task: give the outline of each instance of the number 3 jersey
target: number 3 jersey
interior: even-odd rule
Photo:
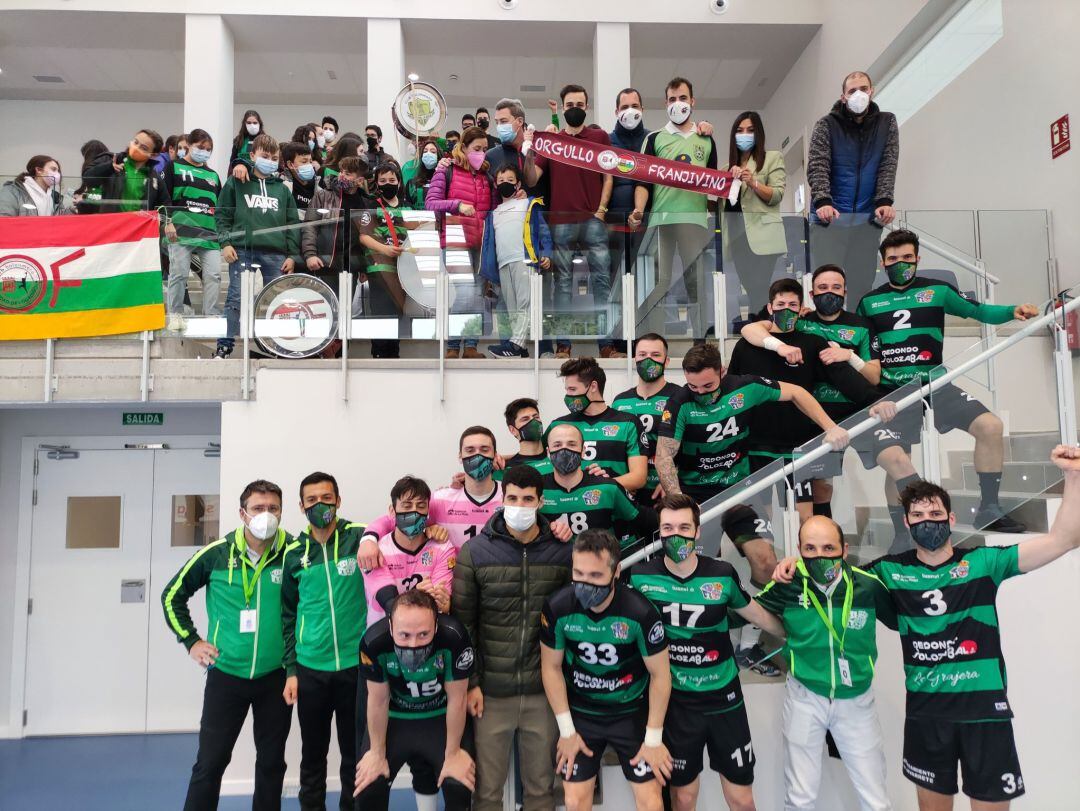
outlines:
[[[417,671],[405,671],[397,657],[388,619],[384,618],[369,628],[360,642],[360,677],[369,681],[388,684],[390,689],[389,717],[393,718],[418,719],[445,715],[447,703],[445,685],[449,682],[468,679],[473,670],[475,654],[464,626],[457,619],[441,614],[436,617],[436,628],[431,655]]]
[[[378,539],[379,548],[384,560],[384,565],[364,574],[364,587],[367,603],[367,619],[369,626],[384,617],[390,601],[399,594],[416,587],[423,579],[428,578],[436,585],[444,585],[449,591],[451,587],[457,551],[451,542],[439,543],[428,540],[413,553],[395,543],[393,532]]]
[[[743,700],[728,628],[728,608],[743,608],[749,604],[749,597],[743,589],[738,574],[729,563],[699,555],[696,570],[684,579],[669,570],[663,557],[657,557],[633,567],[628,576],[628,584],[652,603],[662,616],[669,645],[673,698],[688,707],[708,713],[722,712],[737,708]]]
[[[570,707],[575,711],[591,715],[619,716],[637,713],[646,707],[649,676],[643,659],[667,649],[667,641],[663,623],[655,608],[645,597],[616,581],[614,596],[610,605],[601,613],[583,609],[570,584],[552,595],[545,601],[541,616],[541,641],[544,646],[564,652],[563,669]]]
[[[1021,574],[1018,563],[1018,546],[955,549],[950,560],[933,568],[919,561],[915,550],[879,559],[869,568],[885,584],[895,606],[902,645],[906,679],[908,716],[961,721],[997,720],[1013,717],[1006,693],[1006,675],[995,602],[998,588],[1004,580]]]

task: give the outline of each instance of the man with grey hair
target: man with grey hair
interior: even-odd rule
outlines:
[[[500,143],[487,151],[486,156],[489,166],[488,173],[494,183],[498,172],[507,163],[516,166],[524,190],[529,197],[542,196],[544,183],[542,179],[534,186],[528,184],[524,172],[525,157],[520,153],[526,125],[526,114],[522,103],[519,99],[503,98],[496,104],[494,119],[496,137]]]

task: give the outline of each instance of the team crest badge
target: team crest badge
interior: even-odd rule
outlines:
[[[860,630],[864,628],[868,619],[868,612],[864,610],[853,610],[848,618],[847,628],[853,630]]]
[[[926,290],[922,290],[915,293],[915,300],[920,303],[928,303],[932,302],[935,292],[932,288]]]
[[[616,639],[627,640],[629,637],[629,626],[627,623],[620,621],[616,621],[611,624],[611,630]]]
[[[433,555],[430,550],[426,550],[421,553],[420,564],[423,566],[428,566],[432,564],[433,560]]]
[[[950,577],[953,579],[963,579],[968,576],[970,568],[969,562],[966,559],[961,561],[958,565],[950,569]]]
[[[702,595],[706,600],[715,601],[721,599],[724,589],[723,582],[710,582],[701,584],[700,589]]]
[[[656,401],[655,407],[656,411],[665,415],[666,417],[666,407],[667,399]]]
[[[310,565],[310,557],[306,554],[300,558],[300,563],[301,567],[307,569]]]
[[[855,335],[855,331],[851,329],[844,328],[837,331],[840,339],[846,341],[850,341],[854,339]]]
[[[442,671],[444,668],[444,657],[442,653],[438,653],[440,654],[436,654],[434,661],[435,671]]]
[[[360,220],[361,224],[365,226],[370,224],[372,219],[370,211],[364,211],[360,216]]]
[[[609,437],[613,437],[617,435],[618,431],[618,425],[605,425],[602,429],[604,436]]]
[[[737,410],[741,408],[745,405],[745,394],[742,392],[738,392],[728,399],[727,402],[728,406]]]
[[[648,641],[652,644],[657,644],[664,640],[665,634],[665,630],[662,621],[657,621],[650,630],[648,634]]]
[[[703,146],[697,145],[694,149],[694,157],[696,161],[701,162],[705,161],[705,150]]]
[[[340,576],[345,577],[351,576],[355,573],[357,566],[356,560],[353,558],[348,558],[337,562],[337,570]]]
[[[281,568],[278,568],[271,570],[271,581],[276,585],[281,585],[283,578],[283,573]]]
[[[599,504],[601,492],[599,489],[591,489],[593,490],[588,490],[583,493],[582,497],[586,505],[591,506],[596,506]]]
[[[666,409],[666,402],[664,409],[662,413],[662,421],[666,422],[670,422],[671,416],[671,412]]]

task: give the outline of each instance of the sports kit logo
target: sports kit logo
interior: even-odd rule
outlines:
[[[279,586],[282,582],[283,578],[283,572],[281,568],[277,568],[272,570],[271,571],[271,582]]]
[[[430,566],[433,562],[433,555],[430,550],[426,550],[422,552],[420,560],[420,565],[425,566]]]
[[[455,667],[459,670],[467,670],[472,666],[475,656],[474,651],[472,647],[468,647],[460,653],[455,662]]]
[[[337,570],[340,576],[345,577],[353,576],[357,568],[357,561],[353,558],[348,558],[343,560],[339,560],[337,564]]]
[[[0,258],[0,311],[9,312],[24,312],[33,309],[45,297],[47,277],[41,265],[29,256],[13,255]]]
[[[657,644],[664,640],[665,633],[663,623],[659,621],[657,621],[650,630],[648,634],[648,641],[652,644]]]
[[[616,621],[611,623],[610,629],[615,639],[628,640],[629,636],[629,627],[628,623],[621,621]]]
[[[868,619],[868,612],[865,610],[853,610],[850,615],[847,625],[847,628],[851,630],[860,630],[865,627]]]
[[[736,410],[741,409],[745,404],[745,395],[743,392],[739,392],[728,398],[727,402],[728,406]]]
[[[929,303],[933,301],[935,293],[934,289],[929,289],[916,292],[914,297],[917,302],[922,303]]]
[[[300,563],[301,567],[307,569],[310,565],[310,559],[308,555],[304,554],[300,559]]]
[[[978,651],[978,645],[975,641],[970,639],[959,641],[955,638],[944,640],[914,640],[912,647],[911,659],[915,662],[935,664],[945,660],[954,660],[961,657],[967,657],[975,655]]]
[[[372,214],[368,211],[363,211],[360,216],[360,223],[365,226],[370,224],[372,220]]]
[[[700,590],[701,594],[706,600],[715,601],[722,598],[724,590],[724,586],[722,582],[709,582],[701,585]]]
[[[843,328],[838,330],[838,335],[841,340],[848,341],[852,341],[855,336],[855,332],[853,329]]]
[[[961,561],[958,565],[950,569],[949,573],[952,579],[963,579],[968,576],[970,569],[969,563],[966,559]]]
[[[666,406],[667,402],[667,398],[659,400],[655,402],[655,409],[657,413],[665,413]]]
[[[585,504],[589,506],[597,506],[600,501],[601,492],[598,488],[585,491],[582,495],[582,498]]]
[[[615,425],[606,425],[602,427],[602,432],[604,436],[609,437],[614,437],[618,435],[619,426]]]
[[[706,158],[705,149],[703,145],[696,145],[694,148],[694,156],[695,160],[699,162],[703,162]]]
[[[666,422],[670,422],[671,416],[671,412],[666,409],[666,402],[665,407],[662,413],[662,418],[661,416],[662,421]]]

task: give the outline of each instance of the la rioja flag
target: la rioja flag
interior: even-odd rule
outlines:
[[[158,215],[154,211],[95,215],[0,218],[0,340],[24,340],[108,335],[162,329],[165,321],[159,249]]]

